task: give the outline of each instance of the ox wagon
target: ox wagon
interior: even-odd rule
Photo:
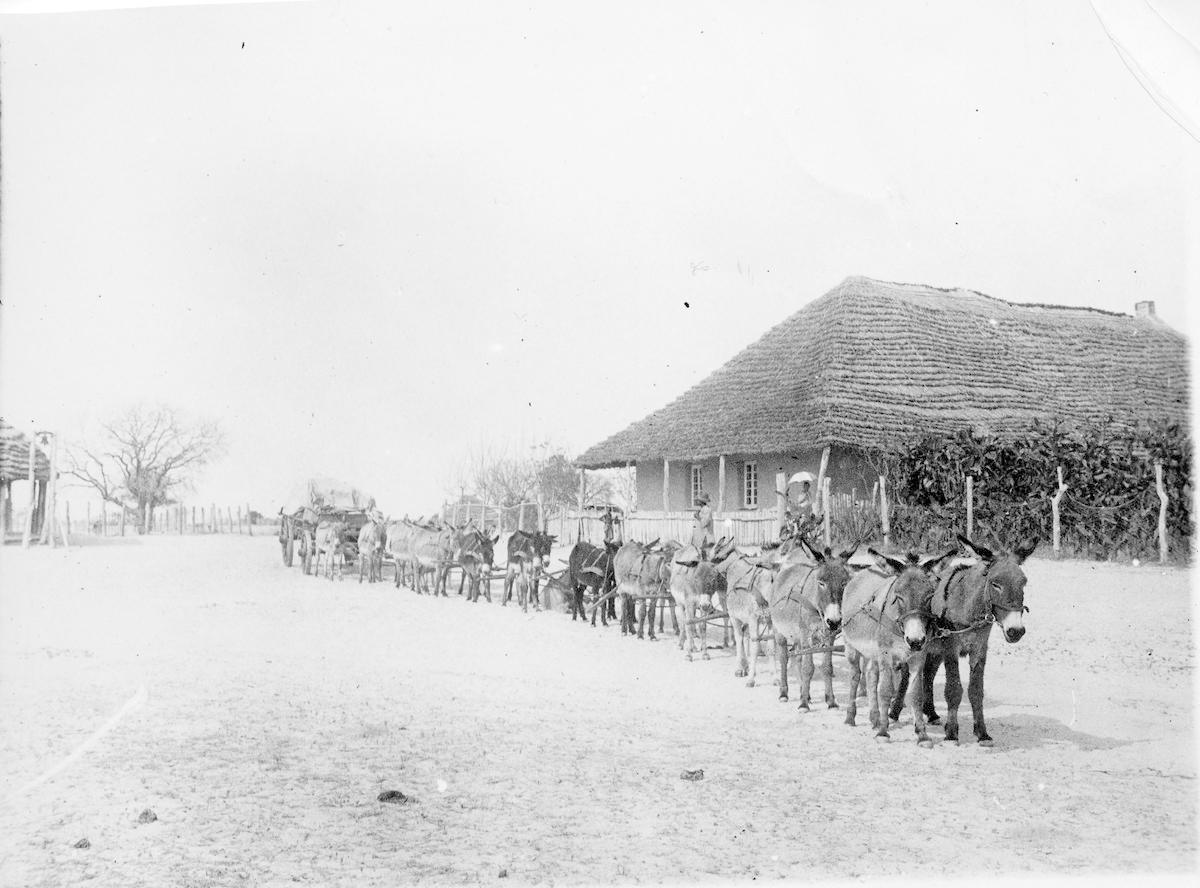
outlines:
[[[289,514],[281,511],[279,538],[283,563],[289,567],[293,565],[295,556],[299,555],[303,572],[310,575],[315,554],[316,530],[321,521],[338,521],[343,523],[344,529],[341,538],[343,556],[347,565],[356,562],[358,555],[358,536],[361,529],[370,519],[367,511],[363,509],[344,509],[327,507],[317,508],[304,506]]]

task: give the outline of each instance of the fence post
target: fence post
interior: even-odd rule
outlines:
[[[253,536],[253,525],[251,512],[249,504],[247,502],[246,508],[247,536]]]
[[[85,505],[86,533],[91,534],[92,532],[92,527],[90,515],[90,500]]]
[[[517,526],[517,531],[524,531],[524,516],[525,512],[524,505],[524,501],[518,505]]]
[[[775,481],[776,497],[776,527],[775,540],[780,539],[786,522],[786,513],[787,509],[786,498],[786,479],[785,474],[781,472],[777,472]]]
[[[237,511],[237,531],[239,535],[243,533],[242,526],[242,509],[239,504]]]
[[[65,508],[66,534],[70,534],[71,530],[70,505],[69,501],[65,501]]]
[[[973,514],[973,477],[969,475],[966,478],[966,535],[968,539],[974,539],[973,525],[974,521]]]
[[[107,513],[106,502],[102,498],[101,505],[101,510],[102,536],[108,537],[107,530],[108,526],[107,519]]]
[[[830,478],[826,476],[823,480],[823,490],[822,494],[824,503],[823,529],[825,545],[828,547],[832,545],[831,536],[831,515]]]
[[[725,454],[719,455],[718,474],[718,488],[717,511],[717,515],[723,515],[725,511],[726,464]]]
[[[890,546],[890,531],[889,516],[886,489],[886,480],[884,475],[880,475],[879,481],[880,511],[884,547]]]
[[[1062,497],[1068,489],[1064,482],[1063,470],[1060,465],[1057,469],[1058,490],[1052,497],[1052,523],[1053,551],[1056,558],[1061,557],[1061,535],[1060,504]]]
[[[124,538],[126,530],[126,517],[128,509],[122,503],[120,517],[121,515],[120,524],[120,536]]]
[[[670,490],[669,483],[670,473],[669,460],[664,457],[663,464],[663,476],[662,499],[664,517],[670,510]]]
[[[227,531],[232,534],[234,532],[233,527],[233,519],[231,507],[227,506],[226,512],[227,522]],[[240,507],[239,512],[240,514]],[[240,525],[239,530],[240,532]]]
[[[210,510],[209,514],[211,530],[212,534],[218,532],[217,527],[217,511],[215,505],[210,503]]]
[[[1167,511],[1168,499],[1163,482],[1162,462],[1156,459],[1155,464],[1156,487],[1160,502],[1158,525],[1160,563],[1167,564],[1168,556],[1167,519]]]
[[[196,507],[193,505],[191,508],[191,532],[195,534],[196,522]]]

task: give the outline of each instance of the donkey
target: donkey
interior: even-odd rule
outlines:
[[[456,559],[461,571],[459,592],[462,596],[464,583],[468,583],[466,601],[474,603],[478,601],[482,584],[488,602],[491,603],[490,580],[485,584],[480,583],[484,567],[490,573],[493,567],[494,547],[500,536],[490,537],[484,532],[473,527],[468,527],[459,532],[456,543]]]
[[[337,562],[337,574],[339,581],[343,579],[343,563],[344,559],[342,535],[346,529],[345,523],[337,521],[320,521],[317,526],[315,533],[315,552],[314,573],[320,575],[320,563],[322,555],[326,555],[326,575],[332,582],[335,559]]]
[[[932,632],[933,617],[930,609],[936,583],[933,571],[958,551],[954,548],[940,556],[930,556],[919,560],[915,554],[903,561],[869,549],[870,553],[893,572],[891,576],[874,570],[862,571],[851,578],[844,590],[842,632],[851,674],[846,724],[854,725],[857,712],[857,690],[866,661],[866,682],[871,724],[876,730],[876,739],[889,740],[888,716],[895,690],[895,673],[898,666],[906,663],[919,673],[924,664],[924,647]],[[932,747],[932,741],[926,732],[924,719],[923,682],[914,682],[911,696],[914,718],[914,729],[921,747]]]
[[[833,688],[832,643],[842,624],[843,595],[851,576],[846,562],[856,550],[858,545],[836,554],[827,546],[823,552],[809,547],[805,541],[785,559],[771,589],[769,612],[773,628],[779,671],[779,701],[786,702],[789,696],[788,673],[789,650],[797,645],[800,658],[800,710],[809,711],[811,682],[815,671],[813,647],[825,647],[822,663],[826,705],[831,709],[838,708]]]
[[[675,542],[668,542],[659,549],[651,551],[646,561],[639,594],[636,601],[626,598],[622,614],[631,618],[636,617],[637,639],[643,639],[648,628],[648,636],[651,641],[656,640],[654,628],[659,599],[663,599],[663,607],[667,609],[670,598],[668,591],[672,574],[673,558],[680,545]]]
[[[359,562],[359,582],[362,583],[364,570],[367,574],[369,584],[381,580],[382,555],[386,539],[386,526],[382,521],[371,519],[361,527],[358,536]]]
[[[754,560],[739,551],[722,561],[718,569],[724,573],[726,586],[725,607],[731,624],[738,664],[734,672],[735,677],[749,677],[746,687],[754,687],[756,678],[759,626],[764,621],[770,626],[769,600],[778,564]]]
[[[1027,541],[1009,553],[999,555],[959,534],[958,539],[978,559],[976,564],[955,564],[942,574],[932,601],[932,609],[937,626],[927,646],[922,678],[925,715],[930,724],[940,722],[933,706],[933,684],[938,668],[944,664],[946,676],[944,693],[947,706],[947,718],[944,730],[945,739],[958,744],[958,710],[963,693],[958,658],[968,656],[969,673],[968,696],[973,716],[973,730],[980,746],[992,746],[994,741],[987,731],[983,715],[984,679],[989,640],[993,623],[999,625],[1007,643],[1018,643],[1024,636],[1023,614],[1029,610],[1024,604],[1024,591],[1027,581],[1021,566],[1037,546],[1038,540]],[[901,675],[899,694],[903,694],[909,680],[909,673],[906,668]],[[892,717],[898,717],[897,705],[893,702]]]
[[[568,583],[570,594],[572,620],[581,619],[586,623],[587,619],[583,604],[585,589],[591,588],[597,601],[615,587],[615,575],[613,569],[613,560],[622,545],[618,542],[610,541],[602,548],[585,541],[578,541],[572,549],[568,558]],[[598,607],[603,625],[607,627],[607,616],[604,608]],[[595,626],[595,610],[592,616],[592,625]]]
[[[689,662],[693,660],[695,641],[699,637],[702,660],[710,659],[707,647],[707,619],[717,611],[713,601],[715,595],[722,610],[726,608],[726,575],[720,564],[736,551],[733,540],[722,538],[714,545],[710,561],[700,561],[698,550],[692,546],[685,547],[675,554],[671,564],[670,593],[676,607],[677,621],[682,630],[679,639],[679,644]],[[694,624],[699,626],[698,632],[693,628]]]
[[[636,622],[634,604],[649,589],[657,595],[664,585],[662,575],[663,559],[661,550],[653,549],[659,539],[655,539],[650,545],[634,541],[623,544],[613,556],[614,589],[607,596],[617,598],[622,635],[634,635]],[[607,598],[603,598],[596,604],[596,609],[603,607]],[[653,640],[653,624],[650,631]]]
[[[530,591],[536,612],[541,610],[538,594],[538,584],[541,572],[548,566],[549,554],[556,537],[541,531],[530,533],[519,529],[510,536],[507,546],[508,560],[501,605],[505,607],[512,596],[514,583],[518,592],[518,601],[523,611],[527,612]]]

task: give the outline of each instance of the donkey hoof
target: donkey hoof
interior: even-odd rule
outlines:
[[[891,739],[889,734],[885,732],[880,732],[875,735],[875,741],[882,744],[885,743],[890,743]]]
[[[810,707],[807,701],[801,701],[797,707],[798,711],[803,712],[810,712]]]
[[[978,745],[982,747],[989,748],[994,745],[994,740],[989,737],[978,740]]]
[[[755,687],[756,682],[752,677],[746,681],[746,687],[751,688]]]
[[[779,694],[778,700],[780,703],[784,703],[788,702],[788,694],[786,692]]]
[[[837,702],[833,700],[829,700],[827,704],[828,709],[838,709],[840,708]]]
[[[707,650],[702,654],[702,659],[706,661],[710,660],[711,658]]]
[[[733,673],[735,678],[745,677],[746,671],[739,667]]]
[[[939,716],[935,713],[931,713],[926,715],[926,720],[928,724],[935,725],[941,724],[941,720]]]
[[[843,723],[848,726],[855,727],[856,725],[856,721],[855,716],[848,714],[847,715]]]
[[[918,738],[918,745],[920,748],[931,749],[934,745],[932,740],[927,736],[923,736]]]

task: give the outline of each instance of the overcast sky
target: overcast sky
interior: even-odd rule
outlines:
[[[974,289],[1011,301],[1048,302],[1132,312],[1135,301],[1153,298],[1164,321],[1186,330],[1189,295],[1200,291],[1200,164],[1197,143],[1153,102],[1120,59],[1089,3],[785,3],[284,3],[0,17],[2,216],[0,231],[0,412],[19,425],[85,435],[96,420],[138,401],[161,401],[224,423],[231,449],[199,479],[196,502],[246,503],[273,513],[288,490],[311,475],[335,475],[373,492],[390,513],[424,513],[443,500],[465,451],[485,440],[517,450],[548,437],[575,454],[674,398],[778,322],[851,275]],[[1200,36],[1200,15],[1183,0],[1153,0],[1179,30]]]

